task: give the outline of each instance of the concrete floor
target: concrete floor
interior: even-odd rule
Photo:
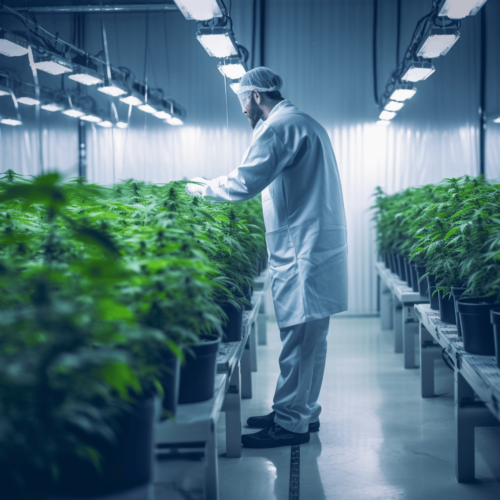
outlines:
[[[368,500],[372,499],[441,500],[500,499],[500,428],[476,429],[476,482],[472,484],[457,484],[454,474],[454,411],[452,373],[440,360],[436,361],[436,391],[440,396],[430,399],[420,398],[419,370],[404,370],[402,356],[393,352],[393,332],[380,330],[380,320],[376,318],[332,318],[330,326],[328,359],[320,403],[323,407],[320,433],[311,435],[311,443],[301,446],[300,485],[300,498],[304,500]],[[244,449],[241,459],[231,459],[224,456],[225,445],[224,418],[223,414],[218,425],[220,496],[220,500],[289,500],[290,448],[263,450]],[[276,322],[268,322],[268,346],[258,346],[258,372],[253,374],[253,399],[243,401],[243,425],[249,416],[270,412],[278,372],[279,332]],[[254,431],[244,428],[245,433]]]

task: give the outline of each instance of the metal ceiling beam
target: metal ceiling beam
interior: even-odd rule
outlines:
[[[22,7],[17,8],[18,11],[24,11],[28,10],[36,14],[63,13],[100,13],[104,12],[113,13],[122,12],[120,13],[154,12],[160,12],[179,11],[177,5],[170,3],[166,3],[162,4],[127,4],[105,5],[72,5],[62,6],[58,5],[54,6],[32,6],[27,9]]]

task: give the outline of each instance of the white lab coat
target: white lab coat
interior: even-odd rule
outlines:
[[[262,191],[262,196],[272,293],[279,327],[283,328],[324,318],[347,309],[347,235],[342,189],[336,161],[330,139],[325,129],[312,118],[298,109],[288,101],[282,101],[272,111],[268,118],[255,133],[252,144],[245,154],[240,166],[228,175],[209,181],[202,194],[222,201],[250,199]]]

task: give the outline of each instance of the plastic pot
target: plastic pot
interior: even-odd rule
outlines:
[[[391,258],[391,272],[395,274],[398,274],[398,261],[396,252],[391,252],[390,256]]]
[[[439,290],[438,295],[439,307],[440,313],[440,317],[441,321],[452,324],[456,324],[455,307],[453,297],[448,296],[444,297],[443,292]]]
[[[462,337],[462,332],[461,327],[460,318],[456,304],[462,295],[466,290],[466,288],[462,287],[451,287],[451,292],[453,297],[455,310],[456,322],[457,328],[457,332],[459,337]]]
[[[428,275],[427,273],[427,278],[429,285],[435,286],[436,284],[436,279],[435,275],[429,273]]]
[[[171,415],[175,417],[179,392],[180,372],[180,360],[175,354],[170,351],[167,351],[164,360],[165,369],[160,381],[164,390],[164,395],[162,403],[163,409]]]
[[[412,288],[412,280],[411,265],[409,259],[405,258],[404,258],[405,269],[406,275],[406,281],[409,287]]]
[[[500,368],[500,308],[496,308],[491,310],[490,317],[491,323],[493,324],[494,338],[495,347],[496,355],[496,362],[498,367]]]
[[[432,310],[439,310],[439,301],[438,294],[434,294],[435,290],[436,290],[436,286],[434,285],[430,286],[429,284],[428,290],[429,292],[430,306]]]
[[[412,283],[412,288],[413,292],[419,293],[419,286],[418,279],[417,266],[415,265],[411,265]]]
[[[185,350],[185,362],[181,368],[179,394],[179,404],[186,404],[199,402],[208,400],[212,398],[214,394],[214,390],[217,354],[220,346],[220,338],[204,337],[196,344],[190,346],[189,350]]]
[[[466,351],[472,354],[491,356],[495,356],[495,345],[493,331],[493,327],[490,316],[491,310],[500,304],[493,304],[493,298],[460,298],[457,302],[457,307],[460,317],[464,347]]]
[[[386,254],[385,252],[384,259],[384,263],[386,267],[390,269],[390,265],[389,261],[390,259],[388,251]]]
[[[404,259],[402,255],[398,253],[397,255],[398,269],[398,274],[400,278],[402,281],[406,281],[406,270],[404,262]]]
[[[424,297],[429,296],[428,286],[428,282],[427,278],[423,279],[422,280],[423,277],[426,273],[426,268],[427,267],[419,265],[415,266],[417,271],[418,285],[418,290],[420,294],[420,295]]]
[[[149,483],[151,479],[154,411],[154,397],[150,397],[135,404],[130,413],[126,413],[115,421],[115,440],[111,442],[95,435],[83,436],[88,445],[94,448],[100,453],[102,469],[98,471],[90,462],[73,456],[63,456],[60,461],[59,480],[49,487],[50,496],[91,497],[117,493],[138,487]]]
[[[245,286],[243,290],[245,299],[249,301],[251,304],[251,300],[253,291],[253,287],[249,286]],[[253,307],[251,306],[253,305],[245,305],[245,310],[247,311],[251,311]]]
[[[239,310],[234,306],[228,303],[221,306],[228,318],[227,324],[223,326],[223,340],[226,342],[232,342],[241,341],[242,337],[243,310]]]

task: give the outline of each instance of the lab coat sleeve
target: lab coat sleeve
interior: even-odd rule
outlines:
[[[293,156],[284,145],[272,127],[264,125],[257,133],[252,144],[244,157],[241,165],[227,176],[222,176],[212,180],[205,186],[202,193],[203,197],[212,197],[220,201],[240,201],[252,198],[265,189],[281,172],[287,166],[291,163]]]

